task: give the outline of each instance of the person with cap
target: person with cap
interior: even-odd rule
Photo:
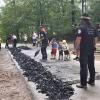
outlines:
[[[80,48],[76,48],[80,51],[80,60],[79,58],[80,64],[80,83],[79,85],[75,85],[77,86],[75,87],[82,88],[86,89],[87,87],[87,83],[90,85],[95,85],[95,72],[94,57],[94,52],[96,49],[97,36],[97,32],[95,28],[90,21],[90,19],[91,19],[87,13],[84,13],[81,17],[81,22],[78,28],[77,32],[77,36],[75,41],[75,45]],[[89,71],[89,80],[87,81],[88,73],[88,69]]]
[[[46,49],[48,45],[48,39],[46,31],[44,27],[42,26],[40,26],[39,38],[41,39],[41,51],[42,57],[41,61],[46,61],[47,59],[47,53]]]

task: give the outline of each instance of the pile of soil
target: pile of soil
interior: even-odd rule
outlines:
[[[21,74],[20,74],[18,70],[14,64],[11,59],[11,57],[8,52],[4,49],[2,47],[2,50],[0,52],[0,100],[34,100],[31,95],[29,90],[27,88],[27,84],[26,86],[25,81]]]

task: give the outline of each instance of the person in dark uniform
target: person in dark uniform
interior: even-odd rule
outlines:
[[[47,34],[44,27],[42,26],[40,26],[39,39],[40,37],[41,43],[41,51],[42,57],[42,61],[46,61],[47,59],[47,54],[46,49],[48,45],[48,39]]]
[[[75,85],[77,86],[75,87],[82,88],[86,89],[87,87],[87,83],[90,85],[95,85],[95,72],[94,57],[94,52],[96,49],[97,33],[97,32],[93,25],[91,24],[90,19],[91,19],[87,13],[85,13],[81,16],[81,20],[82,20],[78,28],[77,33],[77,37],[75,41],[76,46],[79,47],[80,45],[80,48],[76,48],[80,50],[80,83],[79,85]],[[89,76],[90,74],[89,79],[87,82],[88,71],[89,69]]]

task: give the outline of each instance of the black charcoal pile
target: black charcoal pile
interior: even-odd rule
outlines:
[[[34,82],[38,84],[37,87],[38,90],[39,88],[39,92],[44,93],[49,97],[48,100],[68,100],[71,95],[73,95],[74,91],[74,89],[72,88],[70,83],[68,82],[63,82],[59,79],[57,78],[44,68],[41,63],[38,62],[33,59],[32,59],[28,56],[27,56],[19,51],[21,51],[21,49],[15,48],[17,49],[11,48],[10,49],[10,50],[16,60],[21,68],[22,69],[24,70],[24,74],[23,75],[29,79],[27,80]]]
[[[32,49],[26,46],[20,46],[17,48],[25,50],[30,50]]]

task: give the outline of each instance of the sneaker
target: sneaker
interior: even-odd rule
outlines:
[[[44,59],[40,59],[41,62],[46,62],[48,60]]]
[[[76,60],[77,61],[81,60],[80,59],[79,56]]]
[[[78,88],[88,89],[87,88],[87,86],[86,85],[82,85],[80,84],[75,86]]]
[[[66,59],[63,60],[66,61]]]
[[[72,60],[79,60],[79,57],[76,57]]]
[[[60,60],[60,59],[61,58],[57,59]]]
[[[53,60],[53,58],[49,58],[52,60]]]
[[[76,60],[78,58],[76,57],[72,60]]]
[[[51,60],[55,60],[57,58],[50,58]]]
[[[92,86],[96,85],[95,84],[95,82],[92,82],[88,81],[87,83]]]

